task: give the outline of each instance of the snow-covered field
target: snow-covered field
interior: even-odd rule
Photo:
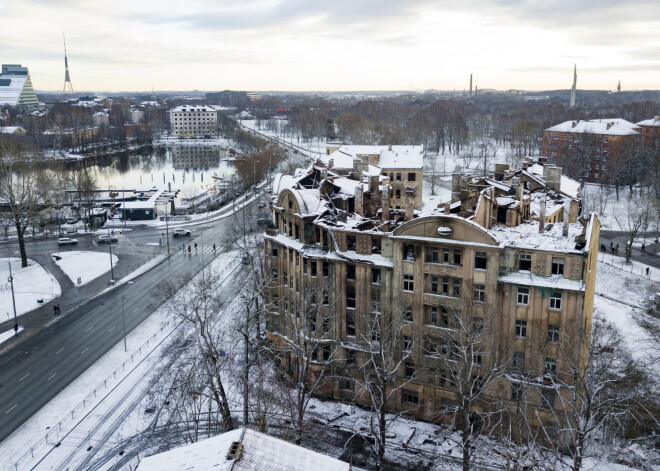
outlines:
[[[68,251],[64,252],[59,252],[52,255],[55,262],[69,278],[74,284],[81,286],[86,284],[92,281],[96,278],[110,271],[110,255],[106,253],[87,251]],[[114,267],[118,261],[118,257],[112,254],[112,266]],[[78,284],[78,277],[82,281]]]
[[[43,267],[33,260],[28,260],[29,266],[21,269],[21,258],[2,258],[0,262],[0,318],[5,321],[13,316],[11,285],[8,280],[9,276],[9,264],[10,262],[14,281],[14,289],[17,317],[42,305],[36,301],[42,299],[44,304],[61,295],[60,284]]]
[[[628,215],[630,211],[638,211],[641,205],[647,202],[644,194],[641,197],[639,188],[634,188],[632,194],[627,186],[619,189],[619,198],[617,202],[615,189],[609,186],[587,183],[584,186],[582,198],[585,211],[593,211],[597,212],[603,229],[618,230],[629,231]],[[647,228],[642,228],[642,232],[652,231],[657,233],[660,229],[656,217],[656,223],[650,223]],[[651,239],[646,239],[647,243]]]

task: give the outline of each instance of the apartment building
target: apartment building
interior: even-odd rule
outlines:
[[[617,118],[607,119],[581,120],[569,121],[550,127],[544,131],[541,155],[550,159],[550,161],[559,164],[571,162],[580,163],[580,177],[589,182],[607,182],[611,175],[614,164],[621,154],[627,144],[638,139],[640,135],[640,127],[623,119]]]
[[[392,185],[388,177],[363,171],[339,173],[326,157],[293,176],[279,176],[275,179],[272,207],[273,225],[265,235],[266,266],[275,281],[271,290],[267,337],[279,346],[291,341],[301,303],[314,303],[324,318],[311,319],[315,329],[321,329],[323,343],[310,367],[310,378],[316,378],[322,369],[330,372],[321,392],[332,397],[370,403],[358,380],[370,355],[364,341],[380,342],[379,334],[370,330],[374,319],[399,314],[403,320],[396,355],[404,359],[396,376],[400,388],[389,406],[429,421],[450,421],[443,411],[459,400],[452,363],[459,321],[469,318],[489,331],[487,342],[474,352],[474,374],[478,380],[495,357],[508,358],[508,373],[488,386],[480,408],[503,403],[515,413],[524,387],[526,400],[537,413],[529,420],[553,422],[552,409],[563,407],[557,398],[573,380],[563,348],[586,344],[590,334],[600,225],[596,214],[580,217],[579,184],[563,175],[561,169],[548,164],[546,159],[525,162],[525,168],[513,169],[500,164],[492,177],[453,177],[452,200],[428,215],[415,213],[413,195],[403,199],[402,209],[392,208]],[[292,373],[292,357],[282,356],[282,366]]]
[[[658,145],[660,142],[660,116],[657,115],[653,118],[641,121],[636,124],[640,129],[640,133],[642,137],[642,142],[646,145],[652,146],[653,145]]]
[[[171,133],[176,136],[181,137],[212,137],[218,135],[218,110],[216,106],[210,105],[181,105],[169,111]]]

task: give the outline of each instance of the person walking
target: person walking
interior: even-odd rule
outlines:
[[[216,252],[216,244],[213,244],[213,252]]]
[[[195,250],[196,252],[197,250],[197,243],[194,244]]]
[[[645,243],[643,242],[641,246],[641,252],[645,253]]]
[[[646,277],[650,277],[650,272],[649,267],[646,267],[645,273],[646,271]]]

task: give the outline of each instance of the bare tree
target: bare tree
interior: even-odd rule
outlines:
[[[574,471],[581,471],[585,458],[591,455],[591,438],[597,433],[615,432],[621,430],[625,421],[632,412],[635,401],[635,390],[641,379],[641,375],[623,344],[622,338],[615,327],[599,317],[595,317],[592,325],[591,336],[583,342],[558,342],[562,360],[559,364],[546,362],[544,379],[547,384],[542,397],[543,412],[536,410],[536,415],[546,442],[547,449],[552,452],[556,460]],[[552,427],[540,416],[549,414],[552,418]]]
[[[39,211],[48,203],[52,182],[48,180],[42,165],[43,163],[36,152],[28,149],[22,149],[14,139],[1,139],[0,144],[0,199],[5,201],[8,206],[8,210],[18,237],[19,249],[23,268],[28,267],[28,261],[24,237],[25,231],[35,220]]]
[[[438,329],[437,336],[427,336],[425,349],[426,354],[439,360],[441,369],[440,374],[454,392],[455,401],[449,401],[441,410],[444,415],[452,417],[460,435],[459,445],[462,451],[463,471],[471,470],[474,451],[474,442],[481,433],[488,434],[494,430],[502,411],[492,399],[489,390],[502,380],[508,372],[510,361],[510,352],[502,347],[497,336],[497,312],[487,312],[480,303],[465,299],[458,306],[445,308],[442,315],[448,317],[442,323],[446,328]]]
[[[368,402],[371,410],[370,419],[370,432],[374,440],[373,450],[376,456],[376,470],[382,469],[387,445],[386,437],[388,428],[395,419],[407,411],[392,413],[395,409],[395,399],[402,389],[417,377],[419,370],[412,365],[413,351],[417,344],[418,335],[412,331],[412,323],[406,321],[407,313],[411,312],[409,307],[390,309],[384,306],[378,301],[374,301],[366,323],[367,328],[358,330],[356,348],[363,353],[366,358],[363,364],[359,366],[359,375],[355,375],[354,379],[358,386],[357,397]]]
[[[280,334],[271,347],[274,354],[285,367],[288,374],[284,378],[286,388],[285,407],[291,419],[296,443],[300,445],[305,426],[305,415],[310,401],[315,393],[329,385],[330,366],[334,361],[334,351],[330,331],[332,316],[330,312],[330,288],[322,282],[316,285],[306,285],[296,293],[281,300],[275,297],[272,304],[274,309],[283,308],[280,314],[272,313],[268,330]],[[282,275],[281,282],[285,285],[289,282],[293,284],[292,280]]]
[[[623,214],[620,212],[614,212],[614,218],[627,239],[625,247],[625,253],[626,263],[630,263],[633,243],[639,234],[643,232],[649,227],[649,223],[654,214],[653,202],[649,193],[645,195],[636,198],[631,195],[628,198],[626,210]]]
[[[84,166],[80,166],[70,173],[70,184],[76,191],[79,207],[83,212],[82,216],[86,227],[92,223],[91,218],[91,212],[94,205],[98,198],[98,194],[96,191],[96,182]]]

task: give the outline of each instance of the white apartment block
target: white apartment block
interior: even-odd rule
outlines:
[[[218,114],[217,107],[210,105],[181,105],[169,111],[171,130],[172,134],[181,137],[204,137],[217,136],[218,132]]]

